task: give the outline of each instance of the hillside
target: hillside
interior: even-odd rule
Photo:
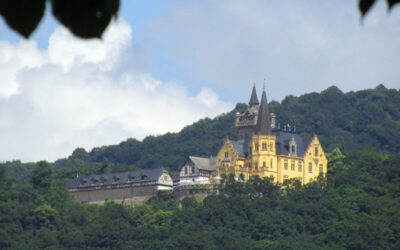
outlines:
[[[314,133],[318,135],[326,152],[338,147],[346,151],[370,148],[379,152],[392,153],[400,152],[400,90],[388,89],[381,85],[373,89],[344,93],[337,88],[333,86],[319,93],[305,94],[299,97],[291,96],[286,97],[281,103],[273,101],[269,104],[270,110],[277,115],[277,124],[290,124],[305,137],[309,137]],[[148,136],[142,142],[132,138],[115,145],[95,148],[88,152],[81,148],[77,148],[68,158],[57,160],[54,164],[60,178],[71,178],[78,172],[82,174],[130,170],[141,168],[165,167],[171,170],[176,170],[188,155],[205,156],[216,155],[225,137],[235,139],[236,135],[234,125],[235,113],[244,111],[248,107],[244,104],[237,104],[234,110],[213,119],[206,118],[184,128],[178,133],[169,133],[159,136]],[[7,163],[8,167],[14,169],[15,175],[23,179],[27,179],[27,172],[20,169],[26,169],[25,165],[17,161],[12,163]]]
[[[388,89],[381,85],[374,89],[343,93],[336,87],[331,87],[319,93],[306,94],[299,97],[289,96],[280,103],[274,101],[270,103],[270,110],[277,115],[277,124],[288,124],[295,125],[298,132],[307,137],[317,134],[325,148],[328,152],[336,147],[340,147],[346,150],[353,150],[367,148],[372,148],[378,151],[387,153],[400,152],[400,90]],[[134,165],[140,168],[150,168],[154,166],[163,166],[174,170],[181,164],[186,156],[190,155],[205,156],[216,155],[225,137],[235,139],[234,121],[236,112],[243,112],[247,106],[243,104],[238,104],[235,109],[214,119],[206,118],[186,127],[178,133],[170,133],[160,136],[148,136],[141,142],[135,139],[129,139],[117,145],[95,148],[88,153],[81,150],[75,151],[66,161],[72,161],[77,158],[97,162],[102,162],[106,159],[113,163]],[[65,160],[56,161],[56,167],[61,167],[65,164]]]
[[[371,151],[353,152],[342,155],[338,149],[327,156],[331,159],[326,180],[322,179],[302,186],[296,181],[290,180],[282,186],[255,177],[244,183],[228,179],[225,186],[219,186],[220,193],[209,196],[200,204],[190,197],[183,199],[181,206],[166,193],[160,193],[146,204],[131,207],[108,202],[104,205],[80,204],[72,201],[62,183],[52,176],[52,166],[44,162],[38,163],[31,173],[31,183],[15,184],[1,165],[0,169],[0,249],[7,249],[400,249],[400,204],[398,200],[400,189],[400,155],[383,155]]]

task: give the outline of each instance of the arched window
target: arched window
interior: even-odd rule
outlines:
[[[267,143],[263,142],[262,145],[262,150],[265,151],[267,150]]]

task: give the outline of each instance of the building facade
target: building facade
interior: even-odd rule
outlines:
[[[109,200],[119,203],[130,205],[142,204],[155,194],[160,190],[171,190],[173,185],[172,179],[168,172],[164,169],[160,168],[161,169],[153,169],[137,171],[114,173],[101,174],[77,177],[69,182],[66,187],[75,200],[76,201],[82,203],[94,203],[101,204]]]
[[[259,104],[255,88],[254,86],[248,108],[243,114],[237,114],[235,124],[238,134],[238,141],[226,139],[217,156],[216,167],[216,179],[220,179],[222,175],[233,175],[237,178],[248,180],[250,176],[258,175],[260,177],[270,177],[276,182],[283,183],[285,179],[297,178],[304,184],[314,180],[321,174],[325,174],[327,170],[327,160],[319,139],[316,135],[309,139],[305,139],[293,131],[283,131],[275,127],[275,115],[269,112],[265,90],[263,90],[261,102]]]
[[[211,184],[213,176],[215,176],[216,172],[216,158],[214,157],[207,158],[201,157],[189,156],[184,163],[178,169],[173,178],[174,182],[174,186],[184,185],[207,184]]]

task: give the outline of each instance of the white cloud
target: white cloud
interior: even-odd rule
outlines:
[[[26,40],[16,44],[0,41],[0,74],[3,78],[0,82],[0,160],[21,159],[25,161],[34,161],[42,159],[52,160],[69,155],[75,147],[84,147],[88,149],[97,146],[117,143],[129,137],[141,139],[148,134],[160,134],[170,131],[178,131],[184,126],[206,116],[215,116],[232,108],[232,104],[222,102],[211,89],[202,89],[198,95],[190,95],[184,87],[177,83],[161,81],[146,73],[139,73],[123,64],[135,55],[132,43],[130,26],[121,19],[116,23],[112,24],[102,40],[84,41],[75,38],[63,28],[59,28],[50,36],[48,50],[39,50],[35,42]]]
[[[385,1],[379,1],[361,24],[356,1],[274,1],[252,0],[247,1],[235,0],[180,1],[174,9],[155,21],[153,34],[166,44],[169,44],[168,51],[178,64],[188,65],[203,86],[206,83],[215,85],[224,90],[224,95],[240,98],[245,101],[248,96],[241,93],[248,93],[254,80],[261,87],[262,78],[267,78],[269,98],[279,100],[289,94],[296,94],[321,90],[336,83],[344,91],[375,87],[382,82],[388,87],[400,88],[400,72],[397,67],[400,63],[400,30],[398,25],[400,21],[399,8],[388,14]]]

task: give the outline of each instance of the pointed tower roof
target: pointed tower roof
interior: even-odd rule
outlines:
[[[251,97],[249,103],[250,107],[257,105],[259,105],[258,97],[257,97],[255,85],[254,83],[252,92]]]
[[[257,123],[254,130],[255,134],[268,135],[272,134],[271,133],[271,128],[270,117],[267,100],[265,89],[264,89],[262,94],[261,103],[259,109]]]

